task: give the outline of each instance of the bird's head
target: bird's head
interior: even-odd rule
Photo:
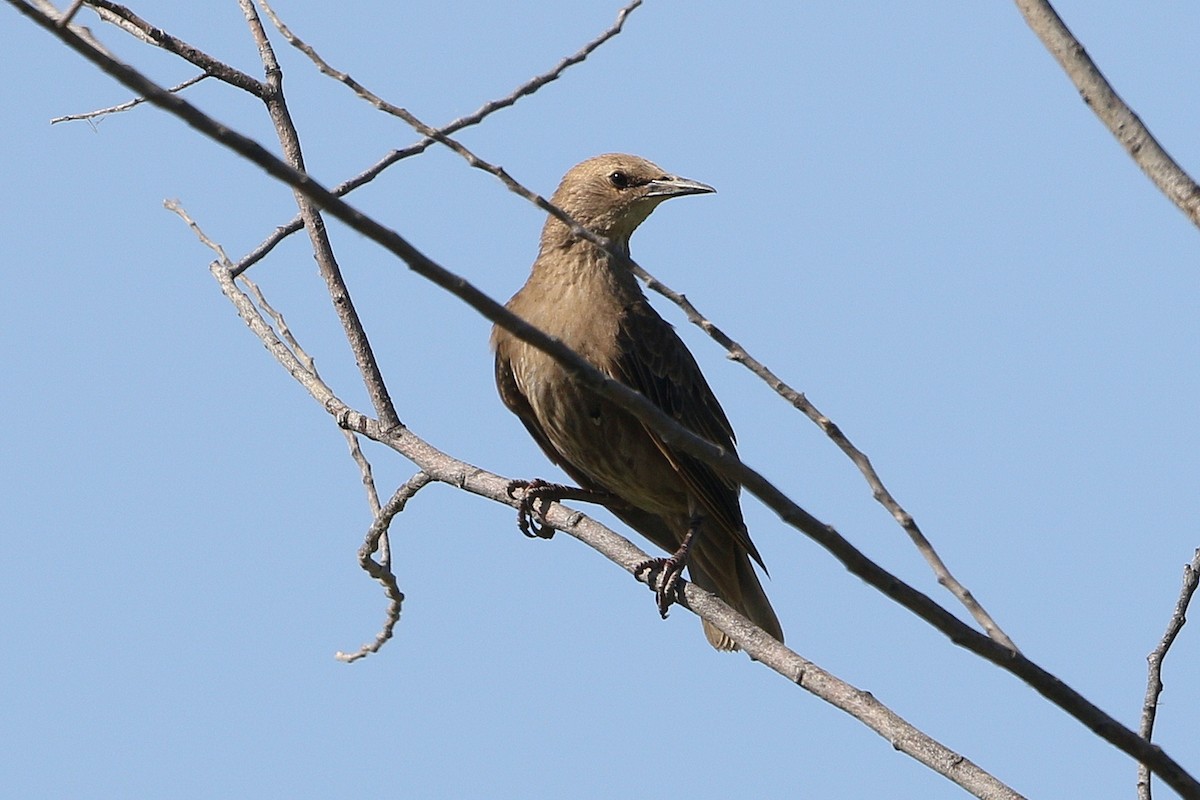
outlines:
[[[640,157],[622,154],[607,154],[594,157],[577,165],[567,172],[551,201],[589,230],[627,246],[632,233],[663,200],[684,195],[716,192],[711,186],[669,174],[656,165]]]

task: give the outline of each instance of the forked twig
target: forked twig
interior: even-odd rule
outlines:
[[[343,426],[339,426],[347,439],[352,454],[361,471],[374,521],[358,554],[359,563],[369,575],[382,583],[389,602],[384,626],[372,642],[349,654],[338,652],[336,657],[349,663],[377,651],[391,636],[400,616],[404,597],[391,570],[391,560],[388,531],[391,521],[404,507],[406,501],[431,479],[421,471],[400,488],[387,505],[381,507],[369,463],[361,451],[356,433]],[[272,320],[271,331],[281,347],[285,347],[306,379],[332,397],[332,390],[318,375],[313,360],[295,338],[282,314],[272,307],[256,284],[243,275],[240,279],[247,289],[244,295],[253,303],[260,320],[263,314]],[[229,271],[232,265],[221,245],[210,238],[177,201],[167,200],[163,205],[182,219],[202,243],[214,251],[218,256],[214,268]],[[377,553],[381,554],[378,561],[372,557]]]
[[[378,651],[394,635],[394,629],[400,618],[404,598],[391,567],[391,558],[388,531],[395,516],[404,510],[408,501],[422,488],[433,480],[425,471],[419,471],[397,490],[376,516],[368,530],[358,555],[360,566],[383,585],[389,601],[384,624],[374,640],[351,653],[337,652],[334,657],[344,662],[351,663]],[[377,552],[381,555],[378,561],[373,558]]]
[[[58,21],[59,27],[65,27],[71,24],[73,18],[86,0],[73,0],[72,4],[63,12],[62,16]]]
[[[1151,741],[1157,712],[1158,700],[1164,688],[1162,680],[1162,665],[1168,652],[1186,621],[1186,613],[1192,598],[1200,584],[1200,548],[1196,549],[1192,560],[1184,569],[1181,591],[1163,637],[1157,647],[1147,656],[1148,668],[1148,679],[1139,732],[1147,742]],[[1137,789],[1139,800],[1151,800],[1150,769],[1143,763],[1138,764]]]
[[[153,25],[126,7],[108,0],[89,0],[89,6],[104,20],[119,27],[123,30],[147,43],[176,55],[194,65],[213,77],[262,98],[266,89],[263,83],[192,45]]]
[[[50,124],[73,121],[88,120],[129,110],[145,102],[145,97],[135,97],[133,99],[117,105],[84,113],[60,116],[50,120]],[[166,90],[175,94],[211,76],[205,72],[184,81]]]

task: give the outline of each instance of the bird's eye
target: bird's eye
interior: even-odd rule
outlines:
[[[630,184],[629,177],[625,172],[618,170],[613,172],[609,175],[609,179],[613,186],[619,189],[626,189]]]

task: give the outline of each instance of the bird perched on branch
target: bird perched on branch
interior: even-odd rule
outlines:
[[[555,359],[496,325],[492,332],[496,380],[501,399],[519,418],[546,454],[589,494],[671,556],[640,564],[636,573],[662,568],[657,590],[659,610],[665,616],[684,566],[695,585],[712,592],[782,642],[782,630],[750,560],[763,563],[746,530],[739,502],[739,488],[701,461],[669,445],[630,413],[579,384]],[[568,225],[551,215],[544,227],[538,256],[525,286],[506,304],[516,315],[565,343],[604,374],[636,390],[692,432],[731,452],[735,447],[732,427],[692,356],[671,326],[650,306],[627,263],[572,232]],[[659,203],[670,198],[716,191],[708,185],[671,175],[649,161],[631,155],[607,154],[580,163],[566,174],[551,201],[585,228],[608,239],[616,250],[627,255],[631,235]],[[537,481],[523,482],[526,501],[582,497],[566,488]],[[705,637],[718,650],[739,649],[725,634],[705,622]]]

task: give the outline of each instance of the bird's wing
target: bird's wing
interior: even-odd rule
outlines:
[[[495,380],[502,401],[522,422],[530,434],[552,462],[560,466],[580,487],[596,491],[606,491],[582,470],[578,469],[553,446],[538,420],[531,405],[517,383],[509,359],[502,348],[497,348],[495,363]],[[613,513],[662,549],[672,553],[679,545],[679,538],[661,517],[620,501],[605,504]]]
[[[639,392],[690,431],[731,452],[735,452],[735,437],[730,423],[692,355],[675,332],[645,301],[641,300],[629,307],[622,319],[618,333],[617,361],[612,365],[615,377]],[[657,446],[672,463],[707,513],[731,533],[761,567],[763,562],[746,530],[738,499],[738,485],[723,478],[704,462],[666,444],[657,434],[647,429]]]
[[[552,462],[561,466],[566,462],[562,455],[552,444],[538,421],[535,413],[527,398],[518,386],[508,355],[498,346],[495,358],[495,380],[499,394],[505,406],[519,418],[533,438]]]

